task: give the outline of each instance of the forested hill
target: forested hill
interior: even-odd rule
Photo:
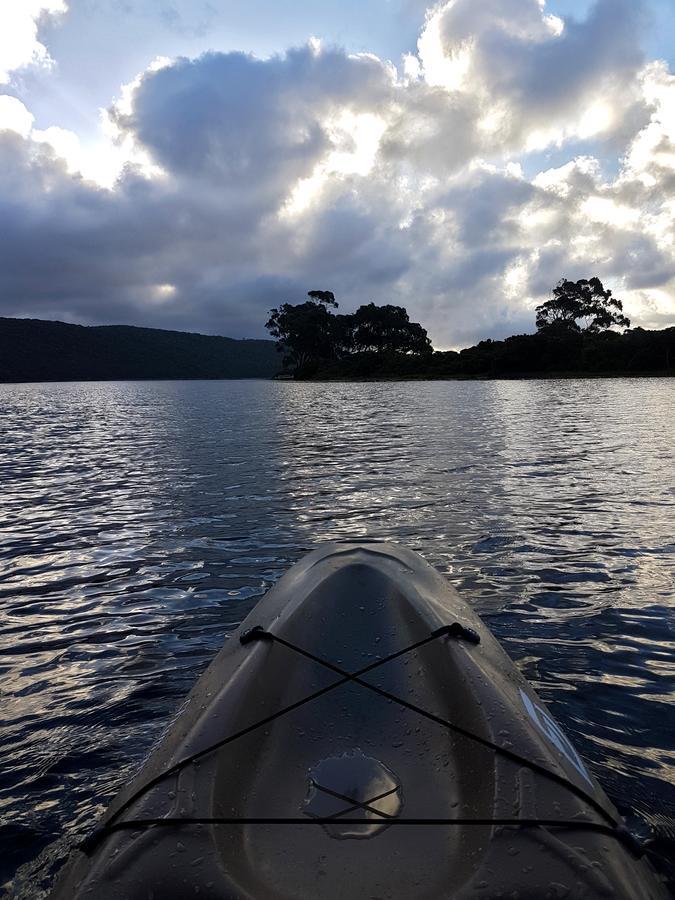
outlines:
[[[130,326],[84,326],[44,320],[0,318],[0,382],[79,380],[265,378],[271,377],[280,370],[280,359],[272,340],[238,340],[222,337]]]

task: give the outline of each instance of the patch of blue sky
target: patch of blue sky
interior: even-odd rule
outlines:
[[[517,157],[526,179],[531,180],[539,173],[546,170],[560,168],[576,158],[588,156],[595,158],[599,164],[601,173],[606,181],[615,179],[621,170],[621,158],[617,156],[615,145],[609,148],[606,141],[590,140],[566,141],[559,147],[554,146],[542,151],[531,152]]]

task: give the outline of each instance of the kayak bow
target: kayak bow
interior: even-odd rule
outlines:
[[[436,571],[414,552],[388,544],[329,544],[305,556],[271,589],[228,641],[196,685],[182,711],[132,782],[115,799],[103,820],[71,858],[54,887],[53,900],[96,896],[97,900],[200,897],[275,900],[382,898],[619,898],[645,900],[667,895],[617,812],[567,737],[480,619]]]

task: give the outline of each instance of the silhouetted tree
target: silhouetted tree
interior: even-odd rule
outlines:
[[[331,331],[333,356],[340,359],[353,353],[355,349],[354,338],[354,315],[346,315],[338,314],[332,316]]]
[[[410,323],[406,308],[390,305],[377,306],[373,303],[359,307],[353,317],[354,330],[353,335],[354,349],[358,352],[389,352],[419,355],[425,355],[432,352],[431,343],[424,328],[417,323]]]
[[[296,305],[285,303],[271,310],[266,326],[271,335],[277,339],[277,350],[284,353],[283,366],[292,367],[298,372],[303,370],[318,360],[332,358],[334,350],[334,321],[336,317],[332,316],[327,307],[338,307],[333,294],[329,291],[309,291],[310,300]]]
[[[277,340],[277,349],[284,353],[284,366],[294,368],[296,374],[309,373],[316,369],[316,364],[337,361],[356,354],[368,353],[425,356],[433,352],[426,330],[419,323],[410,323],[407,311],[402,307],[387,305],[379,307],[372,303],[362,306],[352,315],[333,315],[328,307],[339,307],[332,292],[314,290],[308,292],[309,300],[301,304],[283,304],[278,308],[272,309],[266,327]]]
[[[555,330],[582,331],[590,333],[599,333],[612,327],[629,328],[630,320],[622,314],[623,306],[621,301],[613,297],[611,290],[605,290],[599,278],[594,277],[590,279],[582,279],[573,282],[562,278],[552,292],[552,298],[536,308],[536,326],[539,331]]]

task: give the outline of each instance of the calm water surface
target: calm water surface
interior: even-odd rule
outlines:
[[[158,738],[180,702],[230,632],[289,566],[320,541],[351,538],[391,539],[419,551],[455,584],[487,622],[581,750],[613,800],[643,837],[652,837],[652,860],[666,874],[675,852],[675,379],[585,381],[304,384],[247,381],[23,385],[0,385],[0,735],[3,758],[0,770],[0,879],[14,896],[34,897],[49,886],[70,845],[85,833]]]

